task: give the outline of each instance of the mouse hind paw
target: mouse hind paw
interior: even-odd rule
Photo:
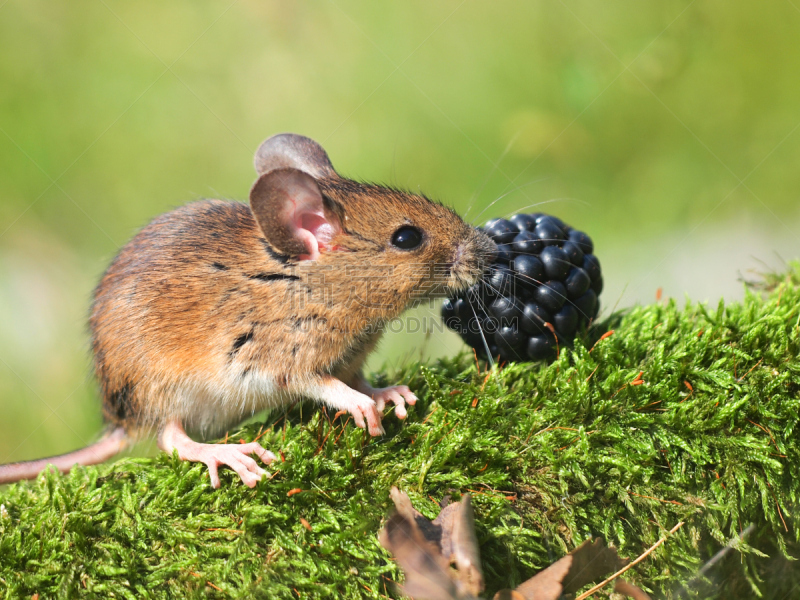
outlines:
[[[260,467],[256,461],[251,455],[257,456],[264,464],[268,465],[276,459],[275,455],[256,442],[241,444],[209,444],[196,442],[187,435],[181,424],[176,421],[169,422],[159,436],[159,446],[168,453],[177,450],[180,459],[195,462],[203,462],[208,468],[211,486],[216,489],[220,487],[218,468],[224,465],[234,470],[239,476],[244,484],[251,488],[255,487],[264,476],[269,476],[268,472]]]
[[[220,486],[218,467],[224,465],[234,470],[240,477],[243,483],[251,488],[255,487],[260,480],[265,476],[269,477],[269,472],[261,468],[251,455],[257,456],[264,464],[268,465],[275,460],[275,455],[262,447],[257,443],[250,443],[246,444],[197,444],[198,448],[193,449],[195,458],[185,458],[185,459],[204,463],[208,468],[212,487],[216,489]]]

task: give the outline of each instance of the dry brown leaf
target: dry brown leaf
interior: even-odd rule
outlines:
[[[454,522],[459,516],[461,509],[461,503],[452,503],[443,508],[432,524],[437,527],[440,534],[440,544],[443,556],[449,560],[454,554],[452,533],[454,529]]]
[[[606,546],[602,537],[594,540],[588,540],[573,551],[515,589],[526,600],[557,600],[562,594],[574,592],[586,585],[602,578],[610,572],[614,572],[626,564],[626,560],[620,559],[614,548]]]
[[[568,554],[557,561],[553,564],[519,586],[514,592],[523,600],[558,600],[563,591],[563,587],[562,582],[569,572],[573,562],[573,556]],[[494,600],[501,600],[503,591],[495,595]],[[504,596],[509,599],[512,596]]]
[[[433,522],[414,509],[408,495],[393,487],[390,494],[397,511],[388,521],[379,538],[382,545],[395,556],[398,564],[404,571],[406,581],[401,590],[416,600],[474,600],[484,587],[478,547],[474,527],[474,516],[469,495],[465,495],[459,503],[451,504],[444,508]],[[494,596],[494,600],[556,600],[564,594],[571,593],[624,567],[628,561],[619,557],[614,547],[607,547],[601,537],[586,542],[514,590],[502,590]],[[649,596],[637,587],[618,579],[615,590],[636,600],[650,600]],[[450,569],[450,564],[456,564],[457,572]]]
[[[638,587],[627,582],[621,579],[616,579],[614,591],[617,593],[622,594],[635,600],[651,600],[650,596]]]
[[[586,585],[601,579],[611,572],[615,572],[627,564],[628,560],[619,557],[615,548],[606,546],[603,538],[599,537],[592,540],[588,540],[570,553],[574,559],[569,573],[564,579],[564,593],[570,593],[575,592]]]
[[[505,589],[500,591],[494,596],[494,600],[525,600],[524,596],[522,596],[518,591],[507,589]]]
[[[466,494],[459,503],[451,504],[444,508],[433,522],[433,526],[439,526],[441,533],[441,549],[443,557],[451,563],[456,565],[458,572],[459,591],[477,595],[483,591],[484,583],[480,560],[480,556],[474,529],[474,514],[472,509],[470,496]]]
[[[631,562],[626,562],[624,566],[604,580],[578,596],[575,600],[583,600],[591,596],[607,584],[616,579],[623,573],[645,559],[660,546],[673,534],[685,524],[682,520],[670,530],[670,531],[644,552]]]
[[[405,575],[405,583],[401,588],[403,592],[416,600],[457,600],[456,587],[449,573],[449,566],[437,547],[423,536],[415,522],[398,512],[390,517],[379,537],[381,544],[394,556]]]
[[[479,595],[484,589],[484,582],[480,559],[480,554],[475,534],[474,515],[469,494],[465,494],[459,504],[461,508],[458,514],[458,518],[454,520],[454,528],[452,533],[453,547],[453,556],[459,575],[459,580],[472,595]]]
[[[415,524],[425,539],[432,543],[437,547],[441,547],[442,543],[442,528],[437,521],[432,522],[416,510],[413,506],[407,494],[395,487],[391,487],[390,496],[395,505],[397,512]]]

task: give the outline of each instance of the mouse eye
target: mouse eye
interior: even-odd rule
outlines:
[[[412,226],[403,226],[394,232],[391,241],[392,245],[403,250],[412,250],[418,247],[423,242],[423,236],[421,230]]]

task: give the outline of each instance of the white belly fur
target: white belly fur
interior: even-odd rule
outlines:
[[[278,386],[273,376],[254,370],[244,377],[238,374],[200,382],[184,382],[177,391],[175,402],[175,417],[179,418],[188,431],[203,438],[218,437],[248,418],[263,410],[287,407],[297,399]]]

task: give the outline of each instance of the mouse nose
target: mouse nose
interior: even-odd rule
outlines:
[[[478,254],[482,254],[485,265],[489,265],[495,261],[498,255],[499,250],[497,245],[487,234],[480,230],[476,229],[475,231],[477,239],[475,244],[478,248]]]
[[[467,237],[456,245],[451,258],[449,271],[451,278],[450,287],[454,288],[469,287],[480,279],[488,265],[495,261],[498,253],[497,245],[484,233],[474,228]]]

